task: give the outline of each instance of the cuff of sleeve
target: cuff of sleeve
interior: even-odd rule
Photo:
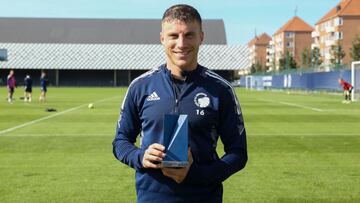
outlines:
[[[143,169],[143,165],[142,162],[145,152],[145,150],[141,149],[139,149],[138,152],[138,163],[136,169],[137,170],[139,171]]]

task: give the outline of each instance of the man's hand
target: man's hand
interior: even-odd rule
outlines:
[[[168,167],[161,168],[163,174],[168,177],[171,178],[178,183],[181,183],[185,178],[186,177],[189,170],[193,162],[193,159],[192,154],[190,148],[188,150],[188,164],[186,167],[182,168],[166,168]]]
[[[163,159],[164,156],[165,158],[165,154],[164,152],[165,148],[164,146],[160,144],[155,143],[151,145],[145,150],[145,151],[142,162],[143,167],[146,168],[159,168],[161,167],[161,163]]]

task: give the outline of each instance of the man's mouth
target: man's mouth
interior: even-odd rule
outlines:
[[[174,51],[172,52],[181,57],[182,56],[186,56],[191,52],[189,51]]]

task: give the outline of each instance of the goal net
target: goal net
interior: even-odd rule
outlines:
[[[353,87],[353,89],[351,97],[352,101],[360,101],[360,61],[354,61],[356,62],[352,62],[351,69],[351,83]]]

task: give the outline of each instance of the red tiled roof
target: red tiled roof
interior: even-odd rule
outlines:
[[[341,16],[360,16],[360,0],[343,0],[338,4],[320,19],[316,24],[317,25],[326,21],[334,17]]]
[[[251,40],[248,42],[248,46],[250,46],[255,45],[255,44],[258,39],[257,35],[256,37]]]
[[[276,35],[280,33],[289,31],[292,32],[311,32],[315,29],[313,27],[308,24],[300,18],[296,16],[291,19],[277,31],[274,35]]]
[[[269,44],[270,40],[271,42],[271,38],[268,34],[264,33],[263,33],[259,36],[257,36],[251,40],[248,44],[248,46],[257,45],[265,45]]]

